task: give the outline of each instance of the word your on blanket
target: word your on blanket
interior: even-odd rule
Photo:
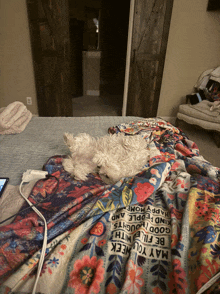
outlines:
[[[169,261],[171,258],[170,246],[171,226],[171,221],[169,212],[160,208],[149,205],[145,207],[137,206],[132,206],[122,209],[121,209],[111,216],[111,221],[112,239],[109,243],[108,250],[109,254],[114,254],[124,256],[129,256],[132,250],[133,251],[146,258],[152,259],[165,260]]]

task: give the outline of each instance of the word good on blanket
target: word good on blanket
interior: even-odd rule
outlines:
[[[88,174],[94,172],[98,172],[103,181],[108,184],[112,184],[118,182],[121,178],[134,176],[143,170],[149,159],[149,151],[147,148],[147,142],[141,135],[127,136],[123,133],[106,135],[106,136],[99,138],[94,138],[89,135],[84,133],[74,137],[71,134],[65,133],[64,138],[65,142],[69,148],[71,154],[63,163],[64,169],[72,175],[75,179],[82,180],[86,180]]]

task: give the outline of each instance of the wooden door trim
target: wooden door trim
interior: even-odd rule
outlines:
[[[131,47],[132,50],[130,59],[129,76],[128,96],[126,100],[126,104],[123,105],[124,111],[127,115],[150,117],[155,117],[157,113],[163,74],[165,59],[170,26],[173,4],[173,0],[154,0],[154,3],[149,0],[135,0],[134,24],[133,35]],[[153,48],[152,41],[156,40],[154,35],[153,39],[150,43],[148,48],[148,40],[151,36],[148,30],[153,30],[156,19],[158,20],[158,25],[160,29],[160,35],[161,45],[158,44],[157,50]],[[152,80],[149,85],[152,90],[146,90],[143,76],[147,82],[147,75],[149,74],[148,81]],[[161,16],[161,20],[164,23],[159,23],[159,19],[157,18],[157,14]],[[140,71],[140,65],[146,63],[141,72]],[[132,85],[132,79],[136,84],[136,86]],[[148,71],[148,67],[153,69]],[[161,25],[163,26],[161,31]]]
[[[44,83],[44,79],[42,73],[43,73],[42,56],[41,41],[40,36],[40,32],[38,20],[38,1],[32,0],[26,0],[27,11],[28,15],[30,35],[32,55],[33,65],[34,70],[35,84],[37,99],[38,113],[42,113],[44,106],[42,103],[43,99],[45,96]]]
[[[126,116],[127,106],[128,89],[129,85],[130,67],[131,54],[132,40],[133,28],[134,16],[135,4],[135,0],[130,0],[130,4],[129,23],[128,32],[127,51],[126,60],[125,77],[124,86],[123,101],[122,112],[122,116]]]
[[[40,116],[72,116],[72,103],[69,82],[70,84],[70,73],[69,69],[70,65],[70,53],[68,25],[68,20],[65,18],[68,11],[68,6],[62,6],[65,2],[60,2],[61,8],[59,12],[61,15],[67,22],[62,23],[57,22],[57,31],[55,28],[55,23],[52,19],[50,8],[45,5],[49,3],[42,0],[26,0],[27,10],[29,22],[30,35],[35,82],[37,98],[38,112]],[[61,36],[59,33],[64,26],[65,30]],[[47,29],[47,31],[42,30],[44,22]],[[51,62],[53,65],[50,71],[50,66]],[[42,32],[44,32],[44,39],[42,36]],[[68,0],[64,1],[68,4]],[[59,7],[55,6],[57,10]],[[56,17],[56,19],[61,20]]]

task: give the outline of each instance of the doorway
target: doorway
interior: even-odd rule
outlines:
[[[91,1],[85,0],[69,0],[70,29],[71,75],[71,93],[73,100],[73,110],[74,116],[101,115],[122,115],[122,110],[125,72],[126,61],[127,41],[129,19],[130,1],[126,1],[122,6],[118,6],[118,1],[100,0]]]
[[[37,92],[38,110],[40,116],[79,116],[102,115],[114,115],[113,108],[117,115],[122,115],[122,104],[125,115],[144,117],[156,117],[165,58],[173,0],[134,0],[133,29],[129,48],[131,52],[129,59],[131,64],[126,67],[126,59],[130,5],[130,1],[126,1],[123,5],[118,5],[118,0],[51,0],[47,2],[40,0],[27,0],[36,85]],[[123,96],[125,80],[125,67],[129,73],[129,82],[126,78],[127,98],[127,103],[123,105]],[[88,63],[85,71],[83,67],[85,63],[83,56],[86,56]],[[94,113],[98,105],[100,113]],[[92,113],[87,111],[92,109]]]

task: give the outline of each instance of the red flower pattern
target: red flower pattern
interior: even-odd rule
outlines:
[[[101,239],[98,243],[99,248],[100,247],[105,245],[106,244],[106,240],[104,238],[102,241]]]
[[[143,273],[143,269],[142,268],[137,266],[132,260],[130,260],[127,265],[126,273],[126,277],[125,282],[123,286],[122,293],[124,289],[127,293],[133,294],[131,293],[140,293],[140,290],[143,285],[144,285],[144,281],[141,277]]]
[[[44,198],[46,197],[47,193],[50,194],[56,189],[57,185],[57,181],[52,178],[45,181],[45,180],[40,180],[34,188],[32,192],[32,193],[35,197],[37,194],[41,194]]]
[[[85,245],[86,243],[87,245],[88,239],[87,238],[83,238],[81,241],[81,243]]]
[[[92,227],[94,228],[91,228],[90,233],[92,235],[99,236],[103,235],[103,234],[105,230],[104,224],[101,222],[99,222]]]
[[[153,293],[158,294],[163,294],[162,290],[158,287],[156,287],[153,289]]]
[[[154,191],[154,187],[149,183],[148,182],[144,183],[137,183],[137,187],[134,190],[135,194],[136,192],[137,197],[137,201],[140,203],[141,203],[145,202],[148,197],[151,196]]]
[[[178,186],[179,184],[181,188],[184,188],[185,186],[185,184],[184,180],[179,179],[178,178],[176,182]]]
[[[210,260],[207,259],[205,260],[208,266],[206,266],[202,265],[200,269],[201,274],[199,276],[196,282],[197,287],[197,291],[198,290],[207,282],[218,272],[220,265],[214,260],[213,259],[211,263]]]
[[[175,159],[175,155],[168,152],[167,152],[162,153],[161,151],[161,157],[164,162],[171,161],[169,160]]]
[[[174,234],[172,234],[171,239],[171,248],[172,248],[177,245],[178,241],[178,237]]]
[[[106,291],[106,293],[111,294],[113,294],[117,293],[117,289],[115,285],[116,284],[111,283],[107,286]]]
[[[168,288],[169,286],[170,293],[185,293],[185,289],[188,287],[186,279],[186,274],[182,267],[181,268],[181,264],[180,260],[176,259],[174,259],[172,263],[173,265],[173,270],[170,274],[169,276],[170,280],[168,283]]]
[[[104,275],[103,260],[99,259],[98,261],[95,255],[90,260],[89,256],[84,256],[81,261],[79,258],[76,262],[75,261],[74,268],[70,274],[70,279],[68,285],[70,287],[74,289],[76,293],[85,294],[95,293],[95,294],[100,292],[100,284],[103,280],[104,279]]]

